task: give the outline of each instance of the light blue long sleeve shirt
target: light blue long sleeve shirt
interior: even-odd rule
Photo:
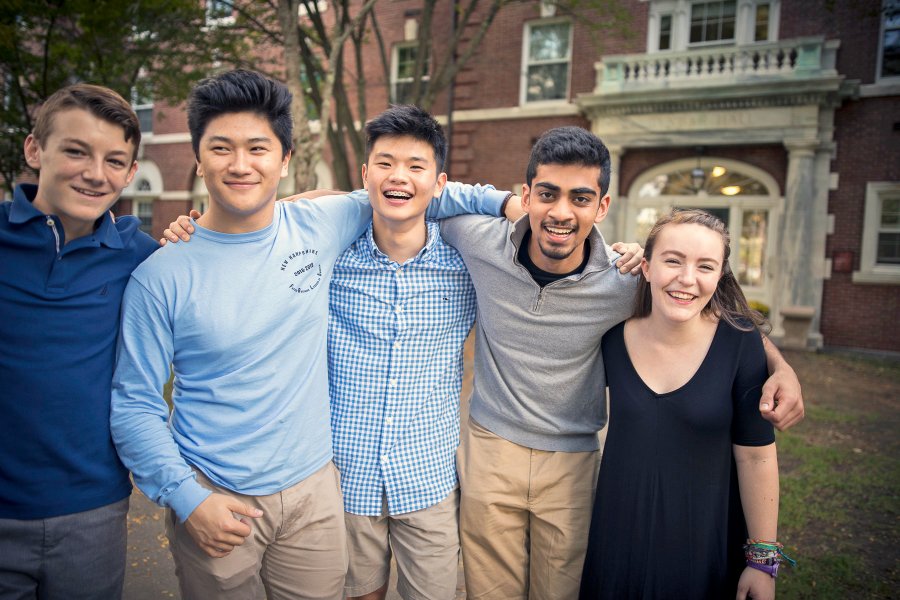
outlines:
[[[329,285],[335,261],[342,251],[365,230],[372,214],[365,191],[349,195],[275,204],[273,223],[258,232],[227,235],[196,226],[191,243],[168,245],[135,270],[125,292],[111,408],[111,431],[120,457],[143,492],[155,502],[173,509],[182,522],[211,493],[195,481],[193,466],[219,486],[247,495],[266,495],[286,489],[323,467],[333,457],[329,418],[326,340]],[[450,188],[430,210],[433,216],[441,217],[468,212],[497,214],[505,194],[487,186],[473,197]],[[161,394],[171,364],[176,374],[171,417]]]

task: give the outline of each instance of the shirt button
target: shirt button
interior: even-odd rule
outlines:
[[[395,312],[397,313],[401,313],[403,312],[403,308],[402,306],[399,306],[395,307]]]
[[[385,418],[385,424],[388,425],[392,425],[393,423],[393,418],[389,416]]]
[[[386,455],[382,455],[381,457],[381,461],[384,462],[388,462],[388,456]]]
[[[403,269],[402,267],[398,267],[396,271],[397,276],[398,275],[400,275],[403,273]]]
[[[399,349],[401,346],[401,342],[399,341],[395,341],[393,345],[393,346],[395,349]]]
[[[397,380],[392,378],[388,381],[389,387],[393,388],[397,386]]]

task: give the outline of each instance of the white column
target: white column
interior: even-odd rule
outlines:
[[[608,193],[611,199],[608,213],[605,219],[599,224],[599,228],[607,243],[612,243],[618,241],[631,241],[625,239],[625,222],[627,198],[620,196],[619,189],[621,157],[625,150],[621,145],[607,145],[610,155],[610,183]]]
[[[789,305],[809,306],[815,308],[816,314],[810,337],[816,345],[822,343],[818,325],[824,275],[824,255],[827,214],[827,168],[823,179],[820,172],[823,159],[827,161],[829,149],[821,147],[817,139],[787,139],[784,144],[788,151],[788,169],[783,212],[779,227],[778,246],[774,257],[778,267],[774,289],[776,293],[772,306],[773,334],[777,336],[782,333],[780,309]]]

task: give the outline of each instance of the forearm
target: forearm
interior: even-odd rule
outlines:
[[[779,501],[779,482],[776,447],[774,443],[766,446],[756,447],[734,445],[733,449],[737,467],[740,495],[749,536],[753,540],[777,541],[777,528]]]
[[[473,185],[456,182],[447,182],[440,197],[431,201],[425,216],[434,219],[439,219],[466,214],[477,214],[495,216],[502,216],[503,204],[508,195],[507,191],[498,191],[491,185],[485,185],[477,184]]]
[[[770,376],[780,370],[787,370],[793,373],[793,370],[784,358],[780,351],[775,345],[767,336],[763,335],[762,337],[764,350],[765,352],[768,371]]]

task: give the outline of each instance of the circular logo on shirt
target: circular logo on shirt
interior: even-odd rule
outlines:
[[[322,281],[322,267],[318,260],[318,250],[312,249],[303,249],[291,253],[281,262],[280,269],[286,276],[289,289],[293,292],[301,294],[309,292],[317,288]]]

